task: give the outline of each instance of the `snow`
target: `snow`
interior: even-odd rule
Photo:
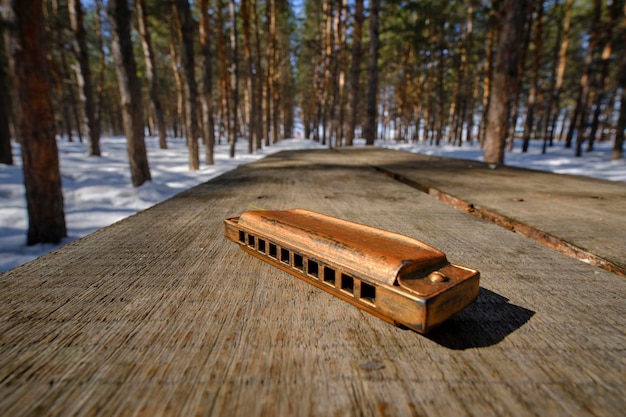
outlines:
[[[85,144],[63,140],[58,141],[68,237],[58,245],[47,244],[26,246],[27,217],[19,146],[13,145],[15,166],[0,165],[0,272],[8,270],[99,229],[162,201],[182,191],[216,177],[242,164],[254,161],[276,152],[291,149],[323,148],[320,144],[311,140],[297,139],[285,140],[252,154],[247,154],[247,142],[241,141],[237,144],[236,157],[232,159],[228,157],[228,145],[215,145],[215,166],[201,165],[201,169],[193,172],[188,170],[188,153],[183,139],[169,139],[167,150],[158,149],[158,138],[150,137],[146,139],[152,181],[136,188],[131,185],[125,141],[124,137],[103,137],[101,141],[102,157],[87,157]],[[626,159],[610,161],[611,143],[598,143],[595,151],[580,158],[573,157],[573,149],[565,149],[559,144],[549,149],[546,155],[541,155],[541,143],[532,144],[528,153],[520,153],[520,146],[506,155],[506,164],[559,173],[581,175],[626,182]],[[414,144],[378,141],[377,146],[425,154],[482,161],[482,152],[478,147],[465,144],[461,147],[449,145],[437,147],[421,143]],[[357,140],[356,146],[363,146],[363,140]]]
[[[611,160],[612,142],[604,142],[596,143],[593,152],[585,153],[580,158],[574,157],[574,148],[566,149],[562,143],[556,142],[555,146],[548,148],[546,154],[542,154],[542,141],[532,141],[528,153],[521,153],[521,140],[515,143],[514,150],[505,155],[505,164],[507,165],[562,174],[586,176],[614,181],[626,182],[626,159]],[[403,143],[388,142],[377,142],[378,146],[385,147],[422,154],[482,161],[483,152],[477,145],[471,146],[465,144],[461,147],[447,144],[438,147],[425,144],[421,141],[417,144]]]

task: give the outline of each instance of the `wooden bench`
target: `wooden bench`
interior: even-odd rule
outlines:
[[[539,415],[618,416],[626,409],[626,279],[561,253],[433,198],[415,185],[423,184],[461,200],[559,235],[561,230],[581,235],[574,245],[620,266],[624,252],[624,218],[624,184],[545,174],[509,169],[490,169],[474,162],[438,159],[377,149],[284,152],[240,168],[0,276],[0,415],[147,415],[241,415],[245,416],[312,415]],[[481,288],[477,302],[426,336],[392,326],[249,255],[222,236],[222,220],[258,206],[269,210],[301,207],[411,236],[443,250],[450,261],[480,270]],[[588,183],[594,197],[568,195],[572,204],[563,216],[552,216],[552,229],[539,224],[555,205],[552,195],[579,190]],[[525,190],[533,180],[545,194]]]

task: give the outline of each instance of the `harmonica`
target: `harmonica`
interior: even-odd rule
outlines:
[[[463,309],[476,299],[479,291],[479,272],[469,268],[451,264],[444,253],[414,238],[302,209],[285,210],[262,210],[246,211],[238,217],[224,219],[224,236],[239,245],[244,251],[273,265],[377,317],[397,326],[403,326],[424,334]]]

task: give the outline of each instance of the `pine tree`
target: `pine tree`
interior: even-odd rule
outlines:
[[[55,132],[55,126],[47,68],[46,53],[44,42],[44,25],[42,0],[3,0],[2,5],[4,16],[8,23],[7,42],[10,73],[12,77],[12,84],[16,90],[15,112],[17,117],[16,132],[22,147],[22,156],[29,224],[26,242],[30,245],[40,243],[58,243],[67,234],[64,215],[63,198]]]
[[[108,7],[109,22],[111,26],[113,59],[114,58],[123,117],[124,130],[127,140],[127,148],[133,186],[137,187],[151,179],[145,143],[141,92],[133,52],[133,46],[131,38],[131,13],[126,0],[109,0]]]
[[[368,71],[367,113],[364,132],[364,135],[367,145],[373,145],[376,138],[377,130],[377,105],[378,83],[378,54],[380,46],[379,31],[379,22],[380,0],[372,0],[370,6],[370,53]]]
[[[497,55],[493,76],[493,83],[486,129],[484,157],[484,162],[500,164],[504,163],[505,146],[509,124],[509,111],[511,107],[511,100],[518,81],[518,69],[520,37],[523,33],[524,21],[528,4],[528,0],[504,0],[502,7],[502,13]]]
[[[176,18],[176,26],[181,42],[181,59],[183,71],[183,75],[182,79],[183,83],[185,104],[185,118],[187,141],[189,149],[189,170],[199,170],[199,156],[198,139],[200,136],[197,119],[197,86],[195,76],[195,65],[193,41],[193,24],[190,7],[188,0],[174,0],[173,5],[173,13]]]
[[[355,136],[355,132],[357,124],[358,114],[358,105],[360,93],[360,78],[361,64],[363,52],[362,47],[362,36],[364,17],[364,0],[356,0],[354,12],[354,25],[352,41],[352,61],[350,71],[350,89],[349,124],[346,133],[346,146],[352,146]]]
[[[68,0],[68,5],[71,27],[74,34],[74,50],[78,63],[76,70],[76,77],[78,85],[79,97],[81,104],[82,126],[81,130],[85,133],[88,143],[88,154],[91,156],[100,156],[101,152],[99,143],[100,139],[100,130],[99,121],[96,117],[96,111],[92,84],[93,85],[89,60],[89,55],[84,24],[84,14],[80,0]]]
[[[213,57],[211,51],[211,44],[210,27],[208,9],[209,9],[208,0],[199,0],[198,4],[200,17],[200,32],[201,54],[203,66],[202,71],[202,94],[201,98],[202,106],[202,112],[204,123],[205,155],[206,165],[214,165],[214,146],[215,140],[213,110],[212,81]]]
[[[9,165],[13,165],[13,159],[11,143],[11,135],[9,121],[12,117],[12,109],[10,99],[10,94],[0,94],[0,163]],[[4,29],[3,21],[0,20],[0,91],[8,92],[9,88],[8,63],[5,54]]]
[[[137,16],[138,30],[140,35],[142,48],[144,55],[146,70],[146,76],[148,83],[150,100],[153,113],[157,123],[157,127],[159,138],[159,144],[161,149],[167,149],[165,117],[161,102],[160,91],[154,54],[152,45],[150,29],[148,24],[145,0],[136,0],[135,4]]]

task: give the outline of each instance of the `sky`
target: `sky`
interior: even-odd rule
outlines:
[[[86,144],[75,142],[70,143],[63,139],[58,141],[68,237],[58,245],[26,246],[27,219],[20,151],[17,145],[13,146],[15,166],[0,165],[0,272],[8,270],[173,196],[182,191],[207,181],[233,169],[242,164],[254,161],[281,150],[323,148],[320,144],[311,140],[297,139],[283,140],[254,154],[247,154],[247,142],[241,140],[237,145],[236,158],[228,158],[228,145],[217,145],[215,151],[216,164],[212,166],[201,165],[201,169],[194,172],[188,171],[188,153],[183,139],[169,139],[169,150],[160,150],[157,137],[146,138],[152,181],[136,188],[131,185],[125,141],[124,137],[103,137],[101,141],[103,157],[88,157]],[[565,174],[580,175],[624,182],[626,187],[626,159],[610,161],[611,143],[598,143],[595,151],[580,158],[575,158],[573,149],[565,149],[559,144],[549,149],[546,155],[541,155],[541,143],[536,142],[526,154],[521,153],[519,142],[514,151],[506,154],[506,164],[516,166]],[[397,143],[393,141],[377,141],[378,146],[423,154],[482,161],[482,152],[478,147],[465,144],[461,147],[450,145],[436,147],[423,144]],[[363,146],[364,140],[357,140],[357,146]]]

